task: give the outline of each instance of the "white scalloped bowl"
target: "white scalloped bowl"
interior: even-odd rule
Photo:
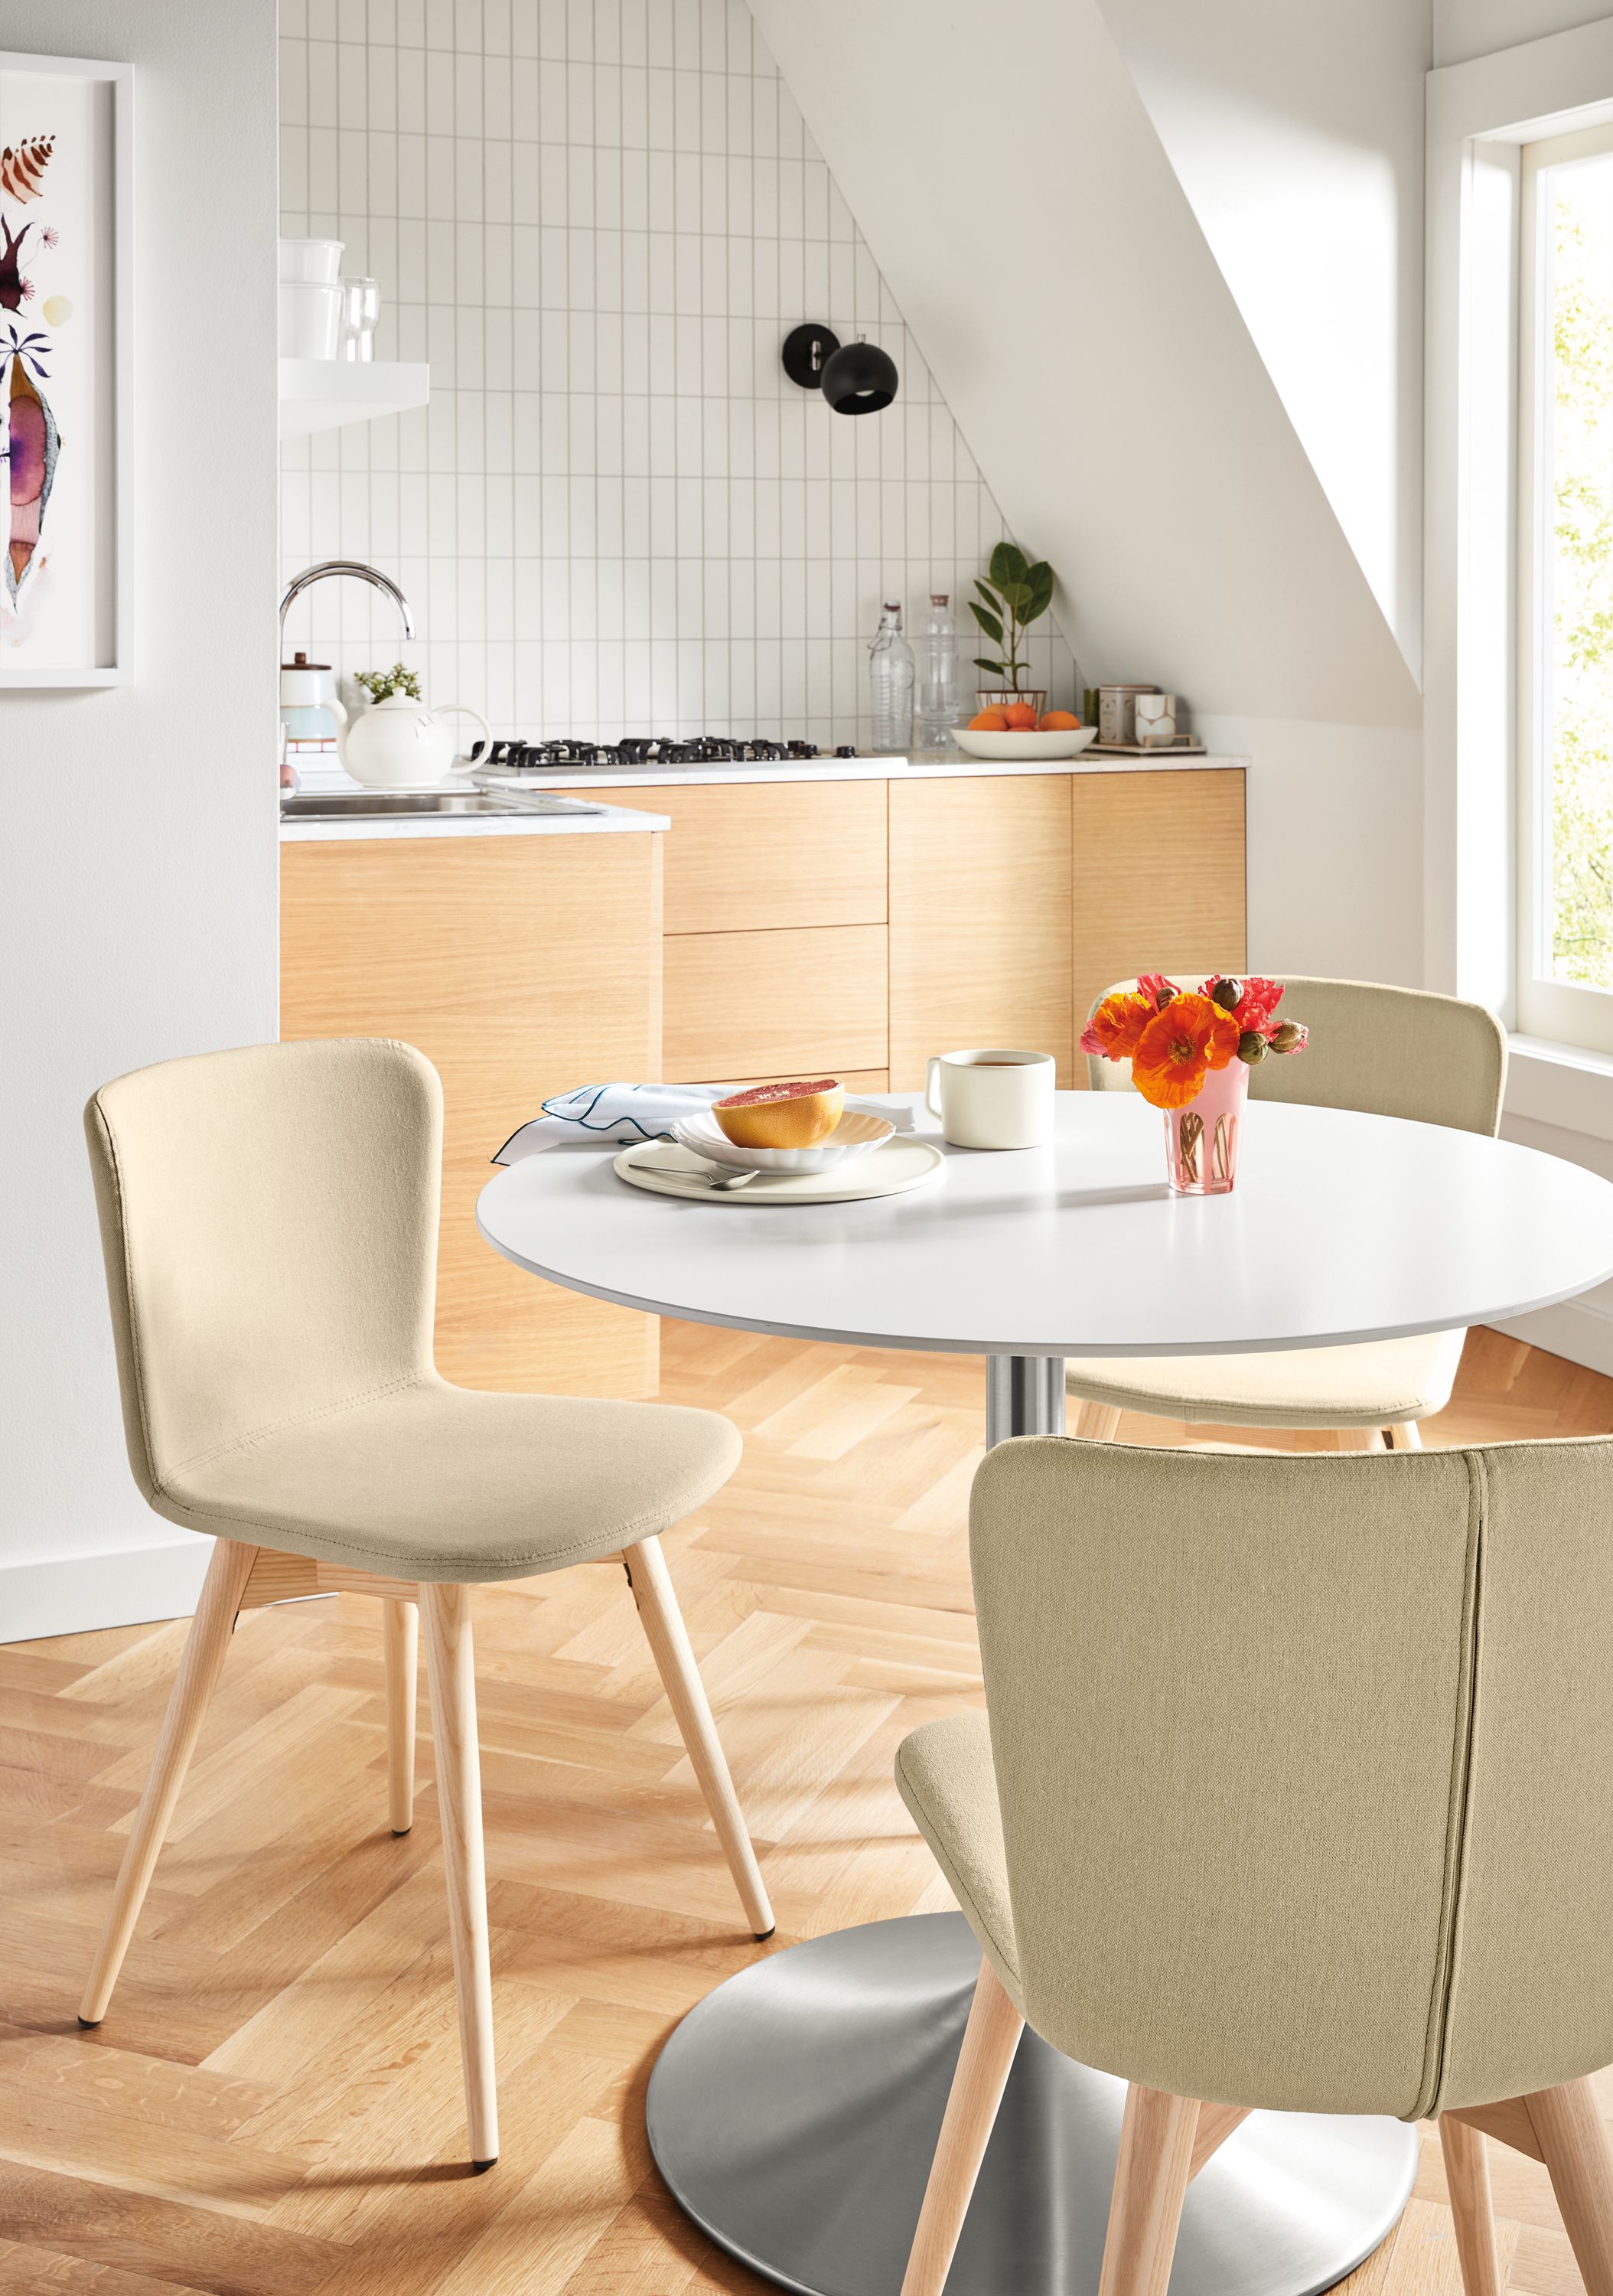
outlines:
[[[805,1173],[821,1171],[870,1152],[893,1136],[895,1128],[888,1120],[861,1111],[846,1111],[830,1136],[812,1147],[787,1149],[743,1148],[729,1141],[712,1115],[702,1113],[678,1120],[671,1129],[677,1143],[707,1160],[735,1169],[782,1173]]]
[[[965,754],[987,761],[1057,761],[1080,755],[1096,739],[1097,728],[1089,726],[1046,731],[976,731],[961,725],[953,728],[954,739]]]

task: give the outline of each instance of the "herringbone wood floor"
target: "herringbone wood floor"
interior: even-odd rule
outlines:
[[[112,2010],[98,2033],[79,2033],[73,2011],[185,1629],[181,1622],[0,1648],[0,2291],[6,2296],[173,2296],[176,2288],[278,2296],[686,2296],[761,2289],[684,2223],[659,2190],[642,2136],[647,2070],[672,2023],[710,1987],[763,1951],[743,1931],[618,1570],[599,1565],[477,1597],[476,1620],[504,2150],[494,2175],[464,2174],[462,2102],[427,1734],[415,1830],[395,1840],[386,1827],[380,1608],[354,1596],[246,1613]],[[725,1409],[748,1437],[740,1474],[667,1546],[779,1914],[777,1942],[951,1902],[891,1786],[892,1751],[908,1728],[980,1697],[964,1546],[965,1504],[983,1417],[979,1365],[667,1327],[664,1394]],[[1613,1431],[1613,1383],[1485,1332],[1470,1338],[1456,1402],[1427,1432],[1433,1442]],[[1436,2141],[1428,2141],[1420,2189],[1396,2236],[1346,2284],[1354,2296],[1455,2296],[1460,2284]],[[1568,2296],[1581,2286],[1542,2169],[1491,2146],[1511,2287],[1527,2296]],[[1157,1441],[1182,1431],[1128,1421],[1122,1433]]]

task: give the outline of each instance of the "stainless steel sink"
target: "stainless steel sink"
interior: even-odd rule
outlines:
[[[607,808],[545,792],[508,797],[480,791],[431,791],[393,793],[364,791],[286,792],[281,798],[281,816],[286,820],[332,821],[404,816],[482,816],[530,815],[599,815]]]

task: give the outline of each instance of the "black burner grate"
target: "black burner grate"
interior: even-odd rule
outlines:
[[[609,768],[637,765],[670,765],[810,760],[820,755],[816,744],[798,740],[780,742],[758,738],[701,735],[682,739],[667,737],[627,737],[612,745],[568,738],[534,743],[500,737],[487,746],[478,743],[471,753],[479,764],[508,772]]]

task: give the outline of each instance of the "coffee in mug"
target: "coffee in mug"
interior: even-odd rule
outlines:
[[[930,1059],[927,1065],[926,1107],[940,1118],[945,1136],[952,1144],[976,1149],[1007,1150],[1040,1146],[1052,1137],[1056,1066],[1052,1054],[1001,1047],[954,1052]]]

